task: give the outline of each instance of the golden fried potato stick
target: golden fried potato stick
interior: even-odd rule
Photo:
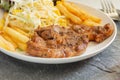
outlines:
[[[4,21],[3,17],[1,20],[0,18],[0,30],[2,30],[4,26],[5,21]]]
[[[3,40],[2,41],[3,37],[0,35],[0,48],[3,48],[9,50],[9,48],[6,46],[6,44],[3,42]],[[1,39],[2,38],[2,39]]]
[[[9,50],[9,49],[4,42],[0,39],[0,48],[2,48],[8,50]]]
[[[29,37],[29,34],[20,29],[16,27],[12,27],[13,29],[26,36]]]
[[[83,20],[83,21],[87,19],[90,19],[97,23],[100,23],[101,21],[101,19],[95,16],[93,16],[81,9],[76,5],[74,3],[70,2],[64,2],[66,1],[62,2],[63,4],[68,10],[69,11]]]
[[[8,41],[13,44],[16,49],[18,47],[16,43],[12,40],[10,36],[9,36],[5,33],[3,33],[2,36]]]
[[[9,27],[5,27],[4,29],[5,33],[7,33],[11,38],[12,36],[12,40],[13,39],[20,42],[25,43],[29,41],[29,38],[26,36],[20,33],[13,29]]]
[[[27,45],[28,44],[22,43],[17,43],[20,49],[24,51],[26,51]]]
[[[86,20],[81,24],[92,27],[93,26],[100,26],[100,24],[95,22],[92,22],[94,21],[87,19],[89,20]]]
[[[17,44],[18,48],[24,51],[26,50],[27,46],[27,44],[25,43],[19,42],[15,40],[13,41]]]
[[[6,50],[15,51],[15,49],[14,44],[13,46],[10,42],[3,38],[4,37],[0,35],[0,47],[6,49]]]
[[[60,12],[66,16],[68,18],[74,23],[79,24],[81,24],[82,20],[78,17],[75,15],[74,15],[67,10],[62,4],[60,1],[58,1],[56,7],[57,5],[57,7],[60,11]]]
[[[72,6],[74,4],[72,3],[66,2],[62,2],[65,8],[66,7],[68,10],[69,11],[83,20],[87,19],[87,17],[83,12],[82,10],[82,12],[80,11],[76,8]]]
[[[10,22],[9,20],[8,26],[11,27],[15,27],[20,29],[27,33],[30,31],[30,27],[28,31],[28,28],[22,27],[19,26],[24,26],[26,25],[21,22],[22,21],[16,20],[11,20]],[[29,26],[30,26],[30,25],[29,24]]]

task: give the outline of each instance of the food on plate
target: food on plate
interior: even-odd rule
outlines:
[[[13,40],[17,45],[20,50],[26,51],[27,45],[26,43],[19,42],[15,40]]]
[[[114,29],[113,28],[110,24],[107,24],[103,26],[96,26],[90,27],[82,25],[73,25],[73,27],[72,27],[74,31],[80,34],[86,34],[88,36],[89,40],[89,41],[93,41],[99,43],[103,41],[108,38],[108,37],[112,35]]]
[[[4,37],[0,35],[0,47],[6,49],[6,50],[15,51],[15,46],[4,38]],[[8,47],[8,45],[9,45],[9,46]]]
[[[26,32],[16,27],[11,26],[12,28],[23,35],[26,35],[24,36],[30,37],[30,35]]]
[[[56,2],[56,5],[53,4],[52,0],[12,0],[12,7],[5,9],[9,12],[5,12],[2,19],[0,19],[0,47],[13,52],[17,51],[21,51],[26,52],[25,54],[32,56],[47,58],[63,58],[77,56],[83,53],[86,49],[88,45],[91,41],[98,43],[98,44],[106,39],[111,36],[114,30],[112,26],[108,23],[105,24],[107,25],[102,26],[101,23],[102,20],[98,17],[90,14],[86,11],[75,4],[74,3],[62,0]]]
[[[26,43],[29,39],[27,36],[23,35],[15,30],[9,27],[5,27],[4,32],[5,30],[5,33],[9,35],[9,36],[13,38],[17,41],[19,42]]]
[[[87,35],[77,33],[72,29],[71,28],[67,29],[63,27],[61,27],[57,25],[52,25],[47,27],[41,28],[39,26],[39,28],[35,30],[35,33],[31,40],[26,44],[30,45],[27,47],[27,53],[28,53],[33,56],[45,57],[50,58],[57,58],[70,57],[74,56],[79,55],[85,50],[88,44],[88,40]]]
[[[14,6],[10,8],[9,12],[6,19],[6,25],[5,23],[6,27],[8,25],[17,27],[25,31],[30,32],[37,28],[40,25],[42,27],[54,24],[56,25],[60,25],[66,27],[68,26],[66,25],[70,22],[64,17],[66,16],[61,15],[57,7],[52,4],[54,3],[50,0],[14,0]]]
[[[103,26],[98,23],[91,21],[93,20],[87,19],[89,20],[85,20],[82,24],[88,26],[92,26],[90,27],[95,26]]]
[[[14,45],[15,49],[18,47],[16,43],[12,40],[12,38],[5,33],[0,34],[8,41]]]
[[[113,30],[112,26],[109,25],[111,24],[107,24],[103,27],[99,26],[90,27],[81,25],[74,25],[70,27],[72,28],[66,29],[68,28],[61,27],[57,25],[52,25],[47,27],[41,28],[40,26],[37,30],[36,28],[34,35],[30,41],[26,44],[30,46],[27,46],[27,53],[28,53],[33,56],[48,58],[60,58],[76,56],[82,54],[86,49],[89,41],[94,41],[98,43],[103,41],[107,38],[112,34]]]
[[[72,2],[58,1],[57,4],[58,9],[60,10],[62,14],[63,14],[68,18],[70,18],[72,22],[79,24],[81,24],[82,21],[85,25],[92,26],[97,24],[98,26],[101,21],[101,19],[97,17],[90,14],[89,14],[83,10],[73,3]],[[89,20],[89,22],[90,20],[89,25],[87,21]]]
[[[5,23],[4,19],[0,19],[0,30],[2,30],[4,26],[4,22]]]
[[[29,40],[29,36],[28,38],[27,33],[26,35],[24,31],[21,31],[23,30],[17,31],[20,29],[16,30],[17,28],[16,29],[9,27],[5,27],[4,30],[3,37],[4,35],[5,39],[12,43],[15,47],[16,50],[18,48],[25,51],[27,47],[27,44],[26,44]]]
[[[57,5],[58,8],[62,14],[63,14],[68,18],[74,23],[78,24],[82,24],[81,23],[82,20],[78,17],[75,15],[74,15],[67,10],[61,3],[60,1]]]

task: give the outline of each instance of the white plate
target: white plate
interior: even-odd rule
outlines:
[[[67,58],[45,58],[35,57],[29,56],[15,52],[5,51],[7,50],[1,49],[0,49],[2,52],[12,57],[25,61],[36,63],[41,63],[50,64],[54,64],[67,63],[74,62],[86,59],[91,57],[99,53],[105,49],[112,43],[116,36],[117,30],[116,26],[112,19],[106,15],[102,12],[100,11],[85,5],[81,4],[77,1],[78,2],[73,1],[80,6],[80,8],[84,9],[84,10],[93,15],[95,15],[101,18],[102,19],[102,23],[103,25],[107,23],[109,23],[114,27],[114,31],[112,35],[110,36],[112,37],[110,37],[101,43],[98,44],[92,43],[89,44],[86,50],[87,51],[82,54],[83,55]]]

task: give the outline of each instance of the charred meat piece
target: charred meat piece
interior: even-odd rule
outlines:
[[[103,26],[95,26],[91,27],[80,25],[76,25],[72,26],[73,30],[76,32],[80,34],[84,34],[88,35],[90,41],[94,41],[99,43],[103,41],[109,37],[110,36],[111,36],[114,30],[112,26],[110,24],[106,24],[106,25],[102,27]]]
[[[77,33],[72,29],[66,29],[62,27],[58,26],[56,26],[50,25],[52,26],[41,28],[37,28],[39,29],[35,30],[35,34],[32,38],[27,44],[28,44],[27,50],[27,54],[28,53],[33,56],[41,57],[50,58],[58,58],[69,57],[76,56],[81,54],[86,50],[89,40],[87,36],[87,35]]]
[[[47,27],[41,28],[39,26],[39,28],[35,30],[35,34],[34,35],[30,41],[28,41],[27,46],[28,44],[27,49],[27,53],[32,56],[42,57],[47,58],[60,58],[76,56],[82,54],[86,49],[89,42],[89,41],[93,41],[99,43],[103,41],[107,38],[112,35],[113,31],[113,27],[109,24],[106,24],[106,25],[102,27],[100,26],[96,26],[90,27],[82,25],[74,25],[70,28],[64,28],[57,25],[52,25]]]
[[[97,26],[99,27],[94,28],[95,36],[94,41],[98,42],[102,42],[103,41],[112,35],[113,31],[113,27],[109,24],[107,24],[103,27]]]

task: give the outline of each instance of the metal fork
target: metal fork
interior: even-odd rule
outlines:
[[[120,18],[118,14],[116,9],[111,1],[112,0],[101,0],[102,10],[104,12],[114,20],[119,20],[120,22]]]

